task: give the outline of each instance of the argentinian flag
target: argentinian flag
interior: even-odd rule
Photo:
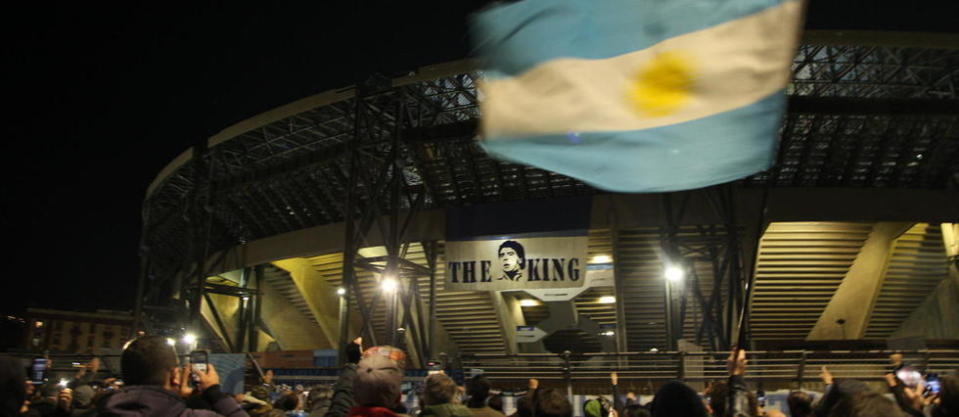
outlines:
[[[482,59],[483,81],[479,84],[482,145],[494,157],[535,166],[577,178],[600,188],[626,192],[652,192],[697,188],[734,180],[768,168],[773,162],[790,70],[799,35],[803,3],[799,0],[525,0],[493,7],[474,17],[474,36]]]

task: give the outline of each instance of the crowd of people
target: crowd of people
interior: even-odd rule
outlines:
[[[95,359],[81,369],[69,384],[31,384],[19,362],[10,358],[0,358],[0,416],[73,417],[158,417],[162,416],[197,417],[505,417],[502,398],[494,389],[493,383],[483,375],[474,375],[461,386],[441,371],[431,372],[416,395],[415,406],[409,407],[401,400],[406,357],[402,350],[389,346],[378,346],[362,351],[360,338],[346,346],[347,360],[334,385],[277,391],[269,372],[245,393],[232,395],[221,390],[219,377],[212,363],[201,369],[180,365],[176,352],[162,336],[142,336],[128,344],[121,356],[122,383],[114,378],[95,380],[100,361]],[[959,375],[943,375],[937,393],[911,381],[904,381],[893,372],[886,376],[887,392],[880,392],[859,380],[834,378],[824,367],[821,376],[826,387],[819,399],[804,391],[791,392],[787,400],[789,417],[959,417]],[[584,417],[776,417],[786,415],[778,410],[764,410],[755,393],[748,389],[744,377],[748,363],[745,350],[734,350],[727,360],[728,380],[710,384],[702,394],[680,381],[671,381],[660,386],[650,402],[643,403],[632,391],[620,396],[617,374],[611,374],[611,401],[604,396],[596,396],[579,405]],[[574,407],[565,390],[541,386],[536,379],[530,379],[526,391],[519,394],[511,417],[573,417]]]

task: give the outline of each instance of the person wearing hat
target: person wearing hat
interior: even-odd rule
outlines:
[[[333,388],[333,393],[329,409],[324,417],[395,417],[399,415],[393,410],[400,406],[401,384],[407,355],[400,349],[390,346],[379,346],[373,347],[362,353],[362,338],[356,338],[346,346],[346,362]]]

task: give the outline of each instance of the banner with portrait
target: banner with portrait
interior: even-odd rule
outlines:
[[[587,230],[532,233],[477,237],[446,242],[446,288],[452,290],[498,291],[505,290],[531,290],[580,287],[584,285],[586,275],[588,240]]]

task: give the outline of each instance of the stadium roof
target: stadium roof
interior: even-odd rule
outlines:
[[[773,168],[741,180],[742,187],[953,190],[959,181],[959,50],[955,36],[833,32],[807,32],[793,64],[793,82],[788,86],[789,108],[782,126],[778,158]],[[233,125],[171,162],[150,186],[144,205],[144,245],[159,273],[173,273],[190,256],[189,249],[201,239],[189,221],[197,194],[206,193],[212,222],[203,243],[211,253],[282,234],[340,222],[344,219],[344,197],[349,186],[347,162],[356,127],[354,86],[309,97]],[[402,131],[400,158],[407,187],[426,190],[423,209],[439,209],[485,203],[599,194],[603,192],[563,175],[491,159],[475,143],[477,108],[476,73],[467,61],[430,66],[393,80],[369,105],[375,120],[371,130]],[[798,225],[800,237],[795,245],[765,252],[783,232],[789,241],[789,225],[771,227],[760,242],[756,279],[783,273],[780,258],[803,252],[805,247],[822,244],[827,266],[822,257],[787,263],[803,276],[792,288],[816,282],[820,291],[788,317],[757,311],[757,337],[763,337],[763,323],[797,329],[789,338],[810,332],[825,308],[825,304],[870,232],[868,223]],[[654,297],[627,313],[632,349],[659,345],[662,328]],[[658,266],[643,262],[645,248],[662,235],[658,230],[633,229],[617,235],[616,243],[651,241],[626,247],[623,255],[638,263],[630,274],[649,274]],[[870,322],[867,334],[887,337],[913,306],[896,305],[886,317],[896,316],[897,323]],[[791,283],[758,282],[755,309],[778,302],[776,289]],[[488,300],[471,300],[484,327],[497,322]],[[396,126],[387,107],[400,104],[414,115],[405,126]],[[578,299],[584,311],[594,310],[600,322],[615,319],[609,308]],[[933,226],[924,225],[908,231],[909,239],[921,241],[936,233]],[[479,332],[474,336],[490,338],[476,345],[498,350],[501,335]],[[638,277],[626,292],[640,298],[650,291]],[[470,327],[451,322],[447,329],[456,337],[470,337]],[[609,246],[612,238],[607,231],[595,231],[594,244]],[[703,286],[711,286],[709,266],[703,264]],[[538,312],[530,308],[526,319],[535,322]],[[326,271],[342,259],[327,259]],[[823,276],[804,275],[809,267]],[[196,155],[203,155],[203,164],[196,164]],[[452,293],[450,301],[467,296]]]

